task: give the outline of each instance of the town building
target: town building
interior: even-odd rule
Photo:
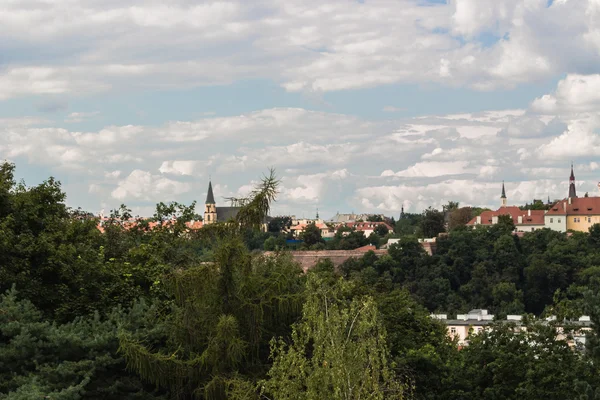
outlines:
[[[564,232],[571,230],[576,231],[587,232],[591,226],[600,222],[600,197],[577,197],[573,165],[571,165],[571,172],[569,180],[569,186],[568,197],[555,203],[547,212],[544,217],[546,227],[557,231]]]
[[[380,222],[370,222],[348,222],[344,224],[339,225],[338,228],[344,226],[364,233],[365,237],[369,237],[377,228],[379,226],[385,226],[388,230],[388,232],[393,232],[393,228],[387,223],[382,221]]]
[[[218,222],[225,222],[235,218],[241,207],[232,207],[234,206],[227,207],[217,206],[215,200],[212,187],[212,183],[213,182],[209,181],[208,191],[205,203],[204,220],[204,225],[212,224]]]
[[[455,319],[448,319],[446,314],[431,314],[431,318],[439,320],[447,326],[447,333],[451,339],[456,340],[459,347],[463,347],[469,345],[469,339],[472,335],[480,333],[490,328],[491,325],[496,322],[513,323],[518,330],[527,329],[522,324],[522,315],[507,315],[506,319],[501,320],[497,320],[493,314],[489,314],[487,309],[474,309],[465,314],[458,314]],[[584,345],[586,333],[591,330],[591,321],[589,316],[582,316],[575,321],[565,321],[561,324],[557,324],[557,339],[562,340],[566,340],[570,346],[580,345]],[[544,320],[544,324],[556,321],[556,317],[549,317]],[[567,334],[565,328],[568,326],[575,328],[570,330],[570,334]]]
[[[511,217],[515,226],[517,232],[529,232],[544,228],[545,226],[545,210],[522,210],[516,206],[508,206],[508,200],[506,194],[504,182],[502,183],[501,200],[501,207],[494,211],[483,211],[480,215],[475,217],[468,222],[466,226],[489,226],[497,224],[500,216],[506,215]]]
[[[382,214],[354,214],[356,213],[340,214],[339,211],[336,215],[331,218],[329,222],[336,224],[361,221],[367,221],[371,217],[380,217],[383,221],[386,217]]]

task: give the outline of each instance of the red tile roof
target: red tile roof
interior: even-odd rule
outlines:
[[[551,209],[546,213],[549,215],[600,215],[600,197],[583,197],[579,198],[571,198],[571,205],[567,199],[562,200],[554,204]]]
[[[515,206],[508,206],[506,207],[502,207],[495,211],[485,211],[481,213],[481,225],[492,225],[493,217],[497,217],[503,215],[509,215],[512,217],[513,221],[516,226],[523,225],[544,225],[544,216],[545,214],[543,210],[522,210]],[[468,225],[477,225],[477,217],[475,217],[466,224]],[[519,224],[519,216],[522,216],[522,222]]]

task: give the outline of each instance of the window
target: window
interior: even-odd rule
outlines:
[[[588,217],[588,223],[591,223],[591,217]]]
[[[559,217],[558,219],[558,223],[561,223],[561,219]]]
[[[531,231],[535,231],[535,228],[533,227],[532,226]]]
[[[482,328],[480,327],[479,328],[478,326],[477,331],[479,334],[482,330]]]
[[[553,218],[550,218],[550,223],[553,223]]]
[[[456,329],[455,327],[451,327],[450,330],[451,334],[454,335],[456,334]]]

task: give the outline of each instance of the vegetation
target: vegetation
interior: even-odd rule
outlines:
[[[125,205],[113,211],[99,231],[98,219],[81,210],[68,209],[59,182],[51,178],[32,188],[14,180],[14,165],[4,163],[0,172],[0,399],[262,399],[559,399],[600,399],[600,225],[593,226],[588,233],[565,234],[543,229],[519,237],[512,234],[512,220],[502,220],[494,227],[472,230],[459,223],[479,211],[451,204],[442,211],[427,210],[422,214],[403,214],[391,232],[378,231],[370,238],[350,229],[338,231],[326,244],[313,231],[313,247],[354,248],[395,236],[401,239],[379,258],[372,251],[337,268],[325,259],[306,275],[284,250],[267,257],[254,250],[269,246],[274,251],[288,248],[285,231],[291,222],[283,218],[269,224],[269,233],[259,230],[277,194],[278,182],[272,170],[246,199],[233,199],[243,207],[235,220],[192,231],[185,222],[198,218],[193,205],[159,203],[152,220],[135,220]],[[526,314],[523,331],[502,321],[469,338],[470,345],[460,350],[447,334],[445,325],[429,316],[431,312],[463,313],[473,308],[486,308],[501,318],[508,314]],[[571,348],[553,323],[540,322],[552,314],[561,322],[584,314],[591,316],[591,328],[584,346]],[[435,255],[425,254],[417,238],[439,230],[446,223],[449,233],[439,238]]]

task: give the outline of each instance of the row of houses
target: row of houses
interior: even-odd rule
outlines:
[[[491,328],[495,322],[512,323],[518,330],[525,330],[526,326],[522,322],[524,317],[520,315],[507,315],[505,319],[499,320],[485,309],[474,309],[465,314],[458,314],[455,319],[448,319],[447,314],[431,314],[431,317],[440,321],[446,325],[449,337],[457,341],[458,346],[463,347],[468,345],[471,337]],[[571,321],[563,321],[557,325],[557,339],[566,341],[572,346],[581,345],[585,345],[586,335],[592,328],[592,323],[589,316],[581,316],[577,320]],[[556,323],[556,317],[549,317],[542,321],[544,323]]]
[[[337,230],[343,227],[364,233],[365,237],[369,237],[379,226],[384,226],[389,231],[393,231],[393,227],[389,223],[382,221],[377,222],[365,221],[334,222],[330,221],[325,221],[321,219],[307,219],[297,220],[293,217],[292,223],[289,229],[295,237],[299,237],[309,224],[313,224],[320,230],[321,236],[325,239],[329,239],[334,237]]]
[[[487,226],[497,224],[500,216],[510,216],[514,222],[517,232],[529,232],[545,228],[561,232],[566,232],[570,230],[587,232],[592,225],[600,223],[600,197],[577,197],[573,167],[571,167],[571,171],[568,196],[564,199],[553,203],[547,210],[523,210],[516,206],[508,206],[504,183],[502,184],[501,207],[494,211],[485,211],[468,222],[468,226]]]

